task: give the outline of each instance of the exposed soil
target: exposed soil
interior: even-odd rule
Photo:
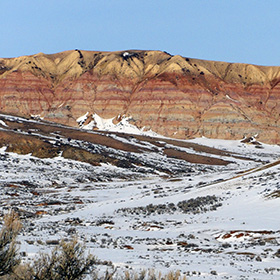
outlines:
[[[95,165],[99,165],[103,162],[108,162],[118,166],[122,165],[131,166],[131,164],[142,165],[141,161],[136,160],[130,157],[129,161],[123,158],[121,164],[113,153],[107,152],[97,147],[105,147],[110,148],[116,151],[123,151],[129,153],[135,153],[150,152],[161,153],[169,157],[185,161],[191,163],[211,165],[226,165],[232,162],[209,155],[229,157],[230,156],[249,160],[248,158],[244,158],[240,155],[235,154],[197,144],[174,140],[148,137],[149,136],[130,135],[130,136],[119,133],[105,132],[100,131],[96,132],[87,132],[82,130],[50,123],[20,119],[20,121],[16,121],[9,118],[2,117],[1,119],[8,125],[0,131],[1,135],[0,142],[0,146],[7,146],[8,151],[24,154],[30,153],[35,156],[42,157],[55,157],[61,151],[63,157],[82,161]],[[177,149],[176,146],[179,147],[192,149],[195,153],[190,153]],[[114,138],[114,135],[127,140],[126,142]],[[151,143],[149,147],[145,148],[146,143]],[[144,143],[140,147],[136,143]],[[197,154],[204,153],[210,156]],[[174,144],[174,148],[169,146]]]

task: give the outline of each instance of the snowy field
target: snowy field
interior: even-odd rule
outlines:
[[[24,226],[19,238],[21,254],[29,261],[39,252],[49,250],[62,239],[68,239],[76,235],[85,243],[89,251],[103,261],[113,264],[120,272],[125,269],[153,269],[164,272],[179,270],[187,275],[189,279],[280,279],[280,221],[279,217],[280,181],[280,146],[267,145],[254,141],[244,141],[212,140],[203,138],[185,141],[191,143],[218,149],[225,152],[220,155],[185,147],[181,143],[176,147],[176,142],[160,139],[161,145],[155,150],[154,142],[132,137],[123,137],[118,134],[111,134],[110,138],[145,149],[140,153],[117,151],[111,148],[106,151],[116,156],[136,159],[142,164],[133,166],[117,166],[105,163],[95,166],[88,163],[65,158],[61,155],[51,158],[37,158],[30,154],[22,155],[8,151],[5,145],[0,150],[0,210],[2,214],[13,208],[20,214]],[[179,158],[169,157],[161,150],[164,144],[164,149],[173,149],[182,153],[191,153],[221,159],[230,163],[223,165],[191,163]],[[3,131],[11,124],[4,117],[0,124]],[[96,150],[105,147],[95,144]],[[80,147],[87,143],[79,140]],[[65,141],[61,132],[60,141]],[[73,145],[79,143],[72,140]]]

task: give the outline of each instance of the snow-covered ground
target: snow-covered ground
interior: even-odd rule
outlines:
[[[185,141],[219,149],[226,152],[222,155],[210,155],[214,157],[231,161],[230,164],[220,166],[189,163],[183,160],[167,157],[160,148],[156,151],[152,142],[140,141],[136,138],[125,138],[112,133],[111,138],[146,149],[141,153],[118,152],[120,157],[136,157],[141,163],[140,167],[121,167],[103,163],[99,167],[65,158],[61,156],[39,159],[29,154],[21,155],[6,152],[6,147],[0,148],[0,211],[5,212],[12,208],[20,214],[24,227],[19,237],[20,245],[20,252],[26,252],[26,259],[32,259],[40,251],[48,250],[61,239],[77,235],[86,245],[89,250],[101,260],[111,261],[118,271],[129,268],[139,269],[150,268],[161,271],[179,270],[187,275],[189,279],[280,279],[280,226],[279,222],[280,176],[279,170],[280,146],[246,144],[239,141],[213,140],[204,138]],[[161,138],[160,143],[166,148],[175,148],[179,151],[202,155],[207,155],[206,151],[200,152],[189,147],[176,146],[176,142],[163,143]],[[105,151],[117,154],[112,148]],[[80,146],[86,146],[86,142],[79,142]],[[167,167],[160,172],[160,165]]]

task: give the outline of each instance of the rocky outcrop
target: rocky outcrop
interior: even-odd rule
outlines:
[[[97,114],[103,118],[116,118],[115,123],[120,116],[132,116],[131,120],[134,125],[152,130],[162,135],[179,138],[187,138],[203,136],[213,138],[240,139],[246,136],[258,135],[258,140],[269,143],[280,143],[280,67],[270,67],[199,60],[170,55],[164,52],[155,51],[96,52],[75,50],[49,55],[41,53],[36,55],[5,59],[0,59],[0,111],[5,113],[26,116],[38,116],[47,120],[78,127],[77,119],[87,113],[88,123],[93,114]]]

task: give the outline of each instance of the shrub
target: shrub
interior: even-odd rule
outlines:
[[[13,211],[4,216],[4,224],[0,232],[0,277],[7,275],[12,274],[13,272],[20,262],[20,260],[17,256],[17,252],[16,239],[17,235],[21,228],[21,224],[19,220],[18,215]]]
[[[69,242],[61,241],[59,245],[54,248],[51,253],[41,253],[33,263],[19,265],[20,261],[17,255],[16,238],[21,228],[21,224],[17,215],[15,212],[12,211],[4,217],[4,223],[0,233],[0,279],[7,280],[78,280],[85,279],[86,274],[88,274],[87,279],[97,280],[111,280],[115,279],[128,280],[186,280],[186,276],[181,276],[180,272],[170,272],[169,274],[163,275],[160,273],[156,273],[152,270],[146,271],[144,270],[138,273],[133,271],[125,271],[122,276],[115,275],[116,269],[111,272],[107,271],[100,276],[95,268],[98,263],[94,256],[86,254],[84,245],[80,244],[76,238]]]
[[[62,279],[67,280],[76,280],[83,279],[83,277],[86,273],[90,273],[93,269],[96,262],[96,259],[91,255],[85,256],[85,247],[78,242],[76,238],[72,241],[68,242],[63,241],[49,254],[41,254],[31,267],[32,269],[33,279],[40,280],[58,280]]]
[[[170,272],[168,273],[169,274],[163,275],[160,273],[161,272],[157,273],[153,270],[146,271],[144,270],[139,273],[132,272],[126,271],[123,278],[121,278],[119,279],[126,280],[186,280],[186,276],[182,276],[180,272],[179,271],[175,272]]]

